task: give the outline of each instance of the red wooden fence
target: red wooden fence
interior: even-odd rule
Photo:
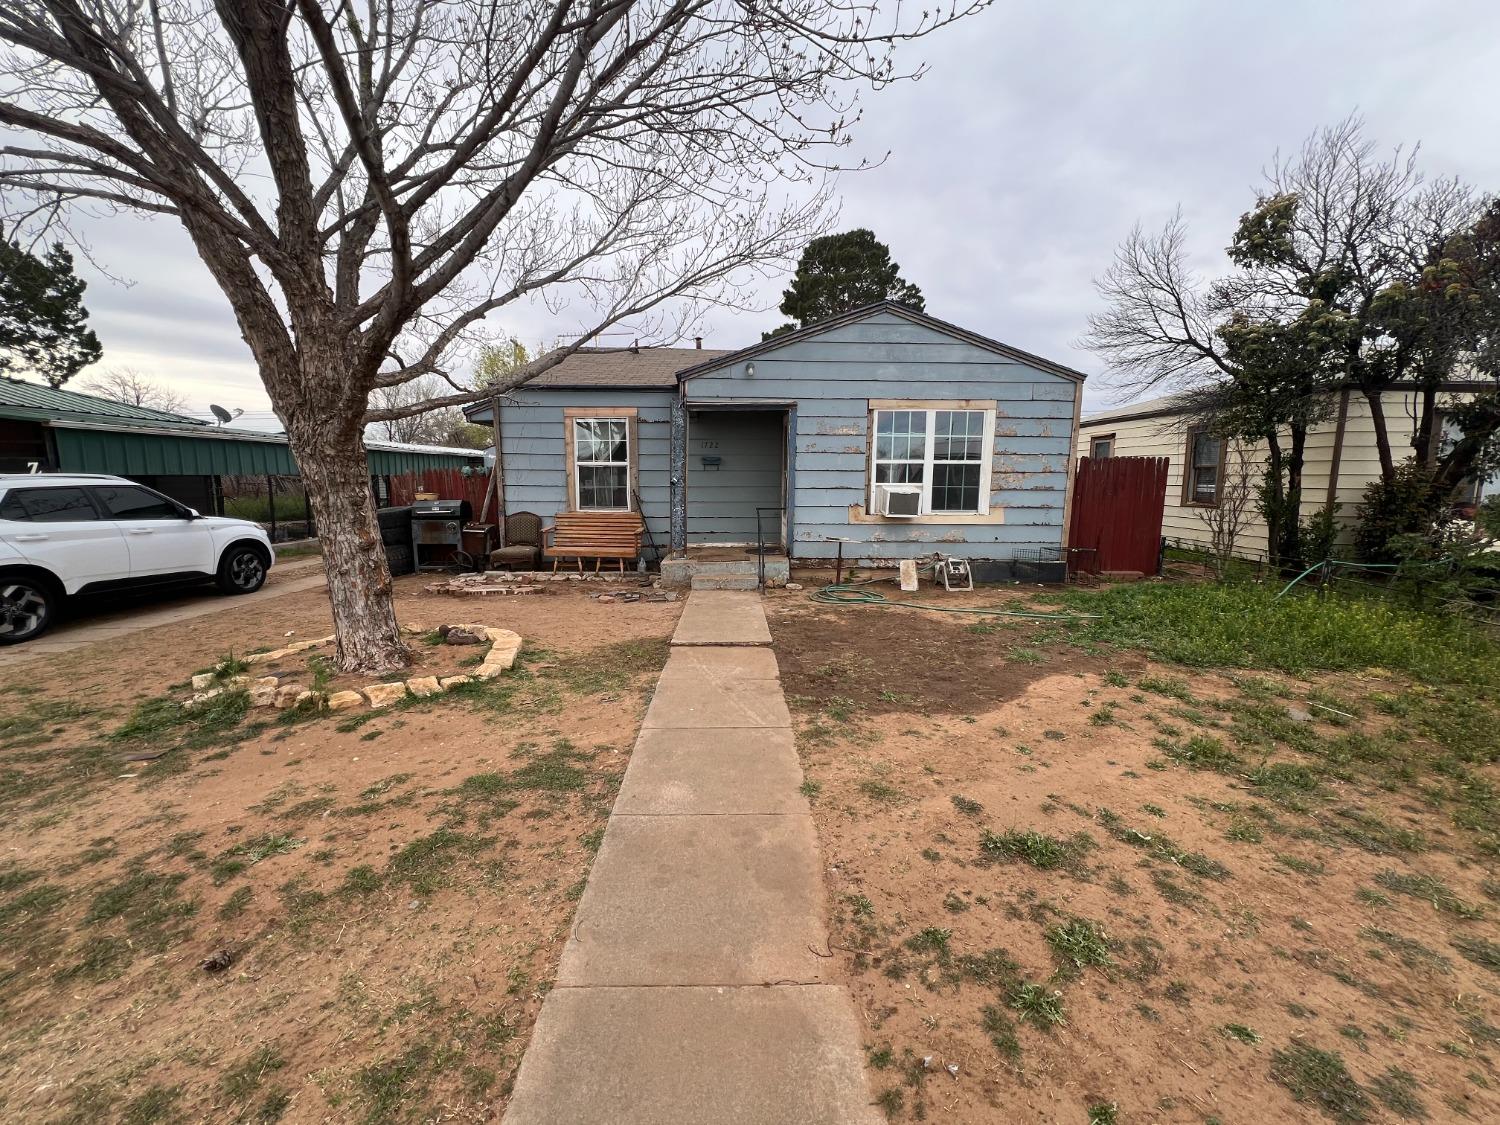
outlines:
[[[1075,475],[1069,542],[1070,571],[1155,573],[1157,569],[1169,462],[1167,458],[1133,457],[1081,458]]]
[[[458,468],[442,468],[395,475],[389,477],[390,505],[399,507],[411,504],[417,492],[433,492],[441,499],[467,499],[473,508],[473,520],[479,520],[490,478],[489,472],[473,472],[467,476]],[[493,509],[489,514],[489,522],[495,522]]]

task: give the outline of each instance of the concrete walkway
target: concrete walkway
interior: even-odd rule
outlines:
[[[96,614],[88,614],[60,622],[36,640],[0,650],[0,668],[18,665],[26,662],[75,650],[96,643],[117,640],[142,630],[249,607],[261,601],[326,585],[321,558],[280,562],[271,571],[278,578],[253,594],[227,598],[208,587],[186,591],[164,604],[138,604],[125,609]],[[91,601],[96,604],[108,596],[96,594]]]
[[[871,1125],[884,1119],[873,1109],[864,1080],[859,1028],[849,994],[828,980],[825,913],[815,833],[805,800],[798,791],[802,778],[766,621],[757,593],[696,591],[688,598],[564,951],[557,983],[544,1002],[505,1117],[507,1125]]]

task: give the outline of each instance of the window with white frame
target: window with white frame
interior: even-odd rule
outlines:
[[[962,409],[877,409],[874,414],[872,511],[880,511],[878,485],[917,486],[920,490],[920,512],[924,515],[988,513],[989,505],[988,481],[993,440],[993,411]]]
[[[627,417],[613,418],[573,418],[574,491],[578,510],[613,511],[630,511],[629,485],[630,473],[629,425]]]

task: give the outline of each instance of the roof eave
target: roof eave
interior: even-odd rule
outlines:
[[[880,312],[889,312],[1015,361],[1082,384],[1087,378],[1086,374],[963,328],[894,301],[887,300],[859,307],[793,331],[775,336],[744,348],[678,371],[676,377],[679,383],[706,373],[750,359],[780,347],[819,335],[828,330],[858,321]]]

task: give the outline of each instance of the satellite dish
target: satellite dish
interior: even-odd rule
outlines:
[[[232,412],[223,407],[216,404],[210,404],[210,410],[221,425],[227,424],[242,414],[243,410],[237,408]]]

